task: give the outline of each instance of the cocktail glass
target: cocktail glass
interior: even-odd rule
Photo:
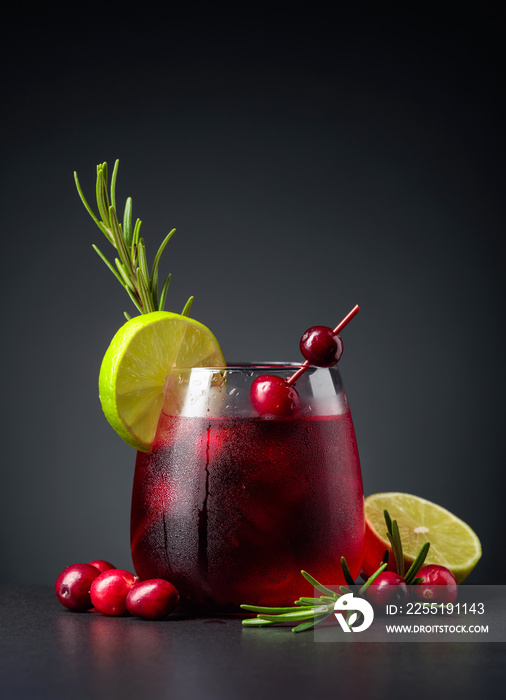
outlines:
[[[302,568],[324,584],[344,584],[340,560],[343,555],[354,578],[361,568],[364,533],[363,492],[358,452],[351,415],[338,368],[310,368],[296,382],[301,404],[295,414],[284,418],[257,415],[250,399],[250,386],[259,375],[269,374],[288,379],[301,365],[271,363],[182,370],[172,374],[152,451],[137,454],[132,500],[131,545],[134,567],[140,578],[167,578],[178,588],[183,605],[192,611],[237,612],[241,603],[260,605],[290,605],[301,595],[314,596],[313,589],[300,575]]]

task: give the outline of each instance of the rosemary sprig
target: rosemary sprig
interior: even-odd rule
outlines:
[[[411,565],[405,576],[404,571],[404,557],[401,539],[397,521],[391,519],[390,515],[387,510],[384,510],[384,516],[387,529],[387,536],[391,544],[398,574],[403,578],[406,584],[419,583],[422,579],[416,577],[416,575],[423,565],[431,545],[428,541],[423,544],[415,559]],[[386,550],[384,558],[388,563],[388,557],[387,552],[390,550]]]
[[[355,582],[352,576],[347,564],[344,556],[342,557],[341,558],[341,569],[342,567],[344,577],[348,585],[349,585],[353,586]]]
[[[243,620],[242,624],[247,627],[263,627],[281,623],[300,622],[291,631],[297,633],[312,628],[333,614],[335,604],[341,595],[353,592],[346,586],[355,586],[355,582],[344,557],[341,557],[341,567],[347,585],[339,585],[339,592],[335,592],[320,583],[306,571],[300,571],[304,578],[317,590],[322,594],[319,598],[301,597],[294,602],[294,606],[272,607],[249,605],[245,604],[240,606],[244,611],[256,613],[257,617]],[[429,541],[424,544],[404,577],[404,560],[401,540],[397,521],[392,519],[386,509],[384,515],[387,531],[387,535],[391,543],[398,573],[404,580],[406,584],[415,584],[424,580],[416,576],[424,562],[430,547]],[[358,596],[363,596],[368,588],[387,567],[389,560],[389,552],[387,548],[379,567],[363,584],[358,591]]]
[[[404,577],[404,559],[402,545],[398,525],[396,520],[392,520],[387,510],[384,510],[384,516],[387,528],[387,536],[391,544],[398,574],[402,577]]]
[[[323,594],[318,598],[301,597],[294,602],[294,607],[269,607],[244,604],[240,606],[244,611],[257,613],[257,617],[243,620],[242,624],[247,627],[256,626],[260,627],[282,623],[299,622],[299,624],[292,628],[292,632],[297,633],[310,629],[334,614],[334,607],[336,602],[341,595],[351,592],[346,586],[339,586],[339,592],[335,592],[321,584],[306,571],[300,571],[304,578]],[[355,584],[344,557],[341,557],[341,564],[346,581],[350,586]],[[359,596],[388,565],[384,562],[379,568],[366,582],[359,591]]]
[[[422,546],[417,556],[411,565],[407,573],[404,578],[406,584],[415,584],[419,582],[423,581],[423,579],[415,575],[419,572],[424,563],[430,547],[430,544],[427,540]]]
[[[361,587],[359,590],[359,595],[362,596],[370,585],[374,582],[379,575],[386,569],[388,565],[387,562],[383,562],[380,566],[367,580]]]
[[[113,265],[95,244],[92,247],[127,292],[136,309],[142,314],[164,309],[168,287],[171,275],[166,278],[160,293],[158,291],[158,273],[160,258],[175,229],[171,230],[163,240],[154,258],[150,273],[147,261],[144,239],[140,237],[141,222],[138,218],[132,228],[132,198],[128,197],[125,204],[122,224],[118,220],[116,204],[116,183],[119,163],[117,159],[112,174],[110,188],[108,182],[108,163],[97,164],[96,198],[99,217],[85,199],[76,171],[74,175],[77,189],[84,206],[95,223],[117,252]],[[194,297],[190,297],[183,308],[182,315],[188,316]],[[127,320],[131,317],[124,311]]]

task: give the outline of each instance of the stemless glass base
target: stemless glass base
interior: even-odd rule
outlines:
[[[323,583],[334,585],[344,583],[339,559],[344,555],[354,577],[360,572],[364,533],[363,495],[360,467],[351,415],[337,369],[311,369],[296,383],[302,403],[298,414],[282,419],[256,416],[249,400],[249,386],[259,374],[278,374],[287,378],[295,369],[291,366],[268,366],[192,370],[184,380],[188,385],[185,403],[178,416],[162,413],[152,453],[138,453],[134,480],[131,531],[132,559],[139,578],[166,578],[178,588],[183,606],[196,611],[237,612],[241,603],[264,605],[291,605],[299,595],[313,596],[313,589],[299,574],[303,568]]]

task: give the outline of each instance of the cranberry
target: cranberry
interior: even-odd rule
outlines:
[[[128,611],[133,615],[147,619],[164,619],[176,606],[179,599],[178,590],[169,582],[162,579],[150,579],[138,583],[129,591],[126,600],[126,606]]]
[[[101,574],[105,571],[117,568],[112,564],[104,560],[95,560],[88,563],[92,566],[93,566],[98,569]]]
[[[332,328],[323,326],[314,326],[305,331],[300,340],[300,350],[305,359],[311,364],[321,367],[330,367],[338,362],[343,352],[343,344],[341,339]]]
[[[417,574],[417,577],[423,578],[423,582],[420,582],[413,587],[413,591],[418,598],[426,602],[445,603],[454,603],[458,594],[458,589],[456,580],[450,570],[443,566],[439,565],[424,565]]]
[[[108,615],[122,615],[127,612],[126,599],[128,593],[138,580],[135,575],[125,570],[119,569],[110,569],[99,575],[93,582],[91,589],[91,601],[93,605],[98,611]]]
[[[299,397],[295,388],[289,385],[280,377],[272,375],[260,375],[253,383],[251,387],[251,399],[254,407],[259,414],[264,416],[269,415],[276,418],[282,418],[287,417],[295,413],[299,405]]]
[[[383,571],[366,590],[365,595],[371,604],[380,607],[390,604],[401,604],[407,600],[408,596],[408,588],[404,580],[399,574],[388,571]]]
[[[70,566],[63,570],[58,577],[55,586],[55,591],[59,601],[65,607],[72,611],[81,612],[91,609],[93,606],[90,595],[90,590],[92,583],[100,574],[97,568],[89,564],[79,563]]]

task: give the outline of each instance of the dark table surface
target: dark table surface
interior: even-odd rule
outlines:
[[[238,618],[168,619],[164,621],[146,621],[131,617],[114,618],[92,613],[70,613],[60,606],[51,587],[2,585],[0,592],[0,696],[5,700],[24,698],[41,699],[122,698],[166,698],[187,700],[297,698],[458,698],[503,697],[506,680],[506,644],[477,642],[465,643],[316,643],[312,631],[294,635],[287,628],[245,629]]]

